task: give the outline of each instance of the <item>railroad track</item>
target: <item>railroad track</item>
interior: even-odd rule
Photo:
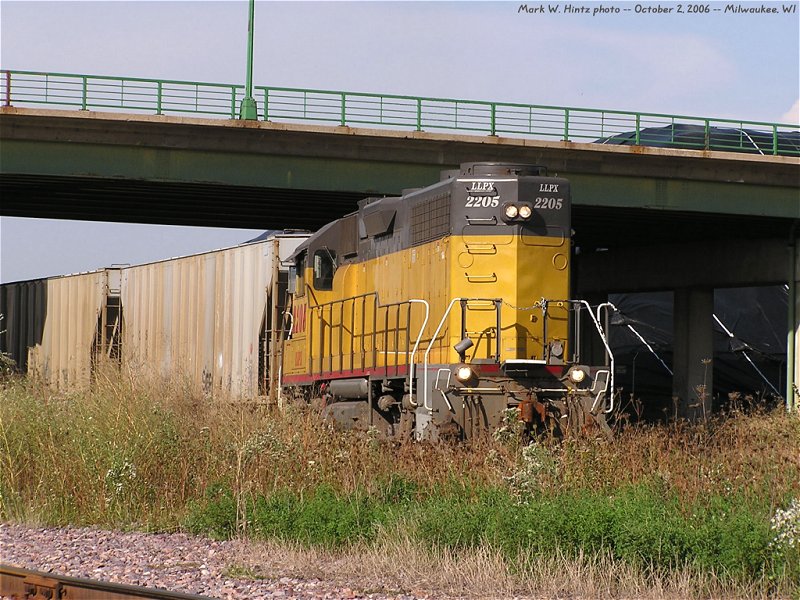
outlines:
[[[63,576],[58,574],[38,572],[0,564],[0,597],[18,600],[129,600],[133,599],[172,600],[211,600],[206,596],[188,594],[158,589],[99,581],[95,580]]]

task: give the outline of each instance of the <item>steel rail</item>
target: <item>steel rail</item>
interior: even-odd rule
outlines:
[[[0,564],[0,596],[22,600],[137,600],[145,599],[154,600],[213,600],[206,596],[175,592],[154,588],[106,582],[97,580],[65,576],[53,573],[41,572]]]
[[[501,102],[268,86],[254,86],[254,95],[259,98],[257,119],[276,122],[328,123],[339,126],[368,126],[395,130],[442,131],[563,141],[612,143],[626,139],[636,145],[660,145],[701,150],[740,151],[772,155],[799,156],[800,152],[792,142],[781,145],[779,134],[798,132],[798,124],[587,108]],[[5,106],[54,106],[84,110],[117,111],[160,115],[169,114],[237,118],[237,108],[246,95],[245,85],[1,69],[0,74],[0,99]],[[692,126],[699,137],[692,143],[675,139],[680,126]],[[669,132],[669,139],[651,139],[649,130],[656,128]]]

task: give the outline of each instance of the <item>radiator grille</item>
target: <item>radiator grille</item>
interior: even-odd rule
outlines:
[[[418,245],[447,235],[450,230],[450,193],[448,192],[423,201],[412,207],[411,216],[411,245]]]

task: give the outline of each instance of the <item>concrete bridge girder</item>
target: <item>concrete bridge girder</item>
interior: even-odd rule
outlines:
[[[464,162],[485,160],[536,163],[572,180],[574,201],[599,206],[714,212],[800,218],[800,198],[788,191],[798,186],[797,158],[785,157],[497,137],[228,120],[29,109],[2,107],[0,113],[2,174],[78,175],[105,178],[259,187],[389,194],[436,181],[440,170],[453,168]]]

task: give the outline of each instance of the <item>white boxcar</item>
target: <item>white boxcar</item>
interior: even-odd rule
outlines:
[[[46,305],[45,315],[36,317],[38,332],[23,337],[33,340],[26,348],[16,349],[17,353],[27,351],[27,356],[13,356],[21,366],[27,362],[27,371],[62,389],[89,384],[93,370],[102,356],[137,374],[162,379],[180,379],[207,393],[222,391],[235,397],[252,397],[276,388],[269,375],[277,376],[278,362],[270,362],[271,348],[277,348],[277,336],[270,335],[280,327],[286,269],[281,265],[309,235],[297,233],[279,233],[264,240],[209,252],[139,265],[104,269],[95,272],[47,279],[36,297],[14,311],[11,322],[3,322],[14,331],[31,321],[35,305]],[[3,297],[11,297],[24,282],[5,286]]]

